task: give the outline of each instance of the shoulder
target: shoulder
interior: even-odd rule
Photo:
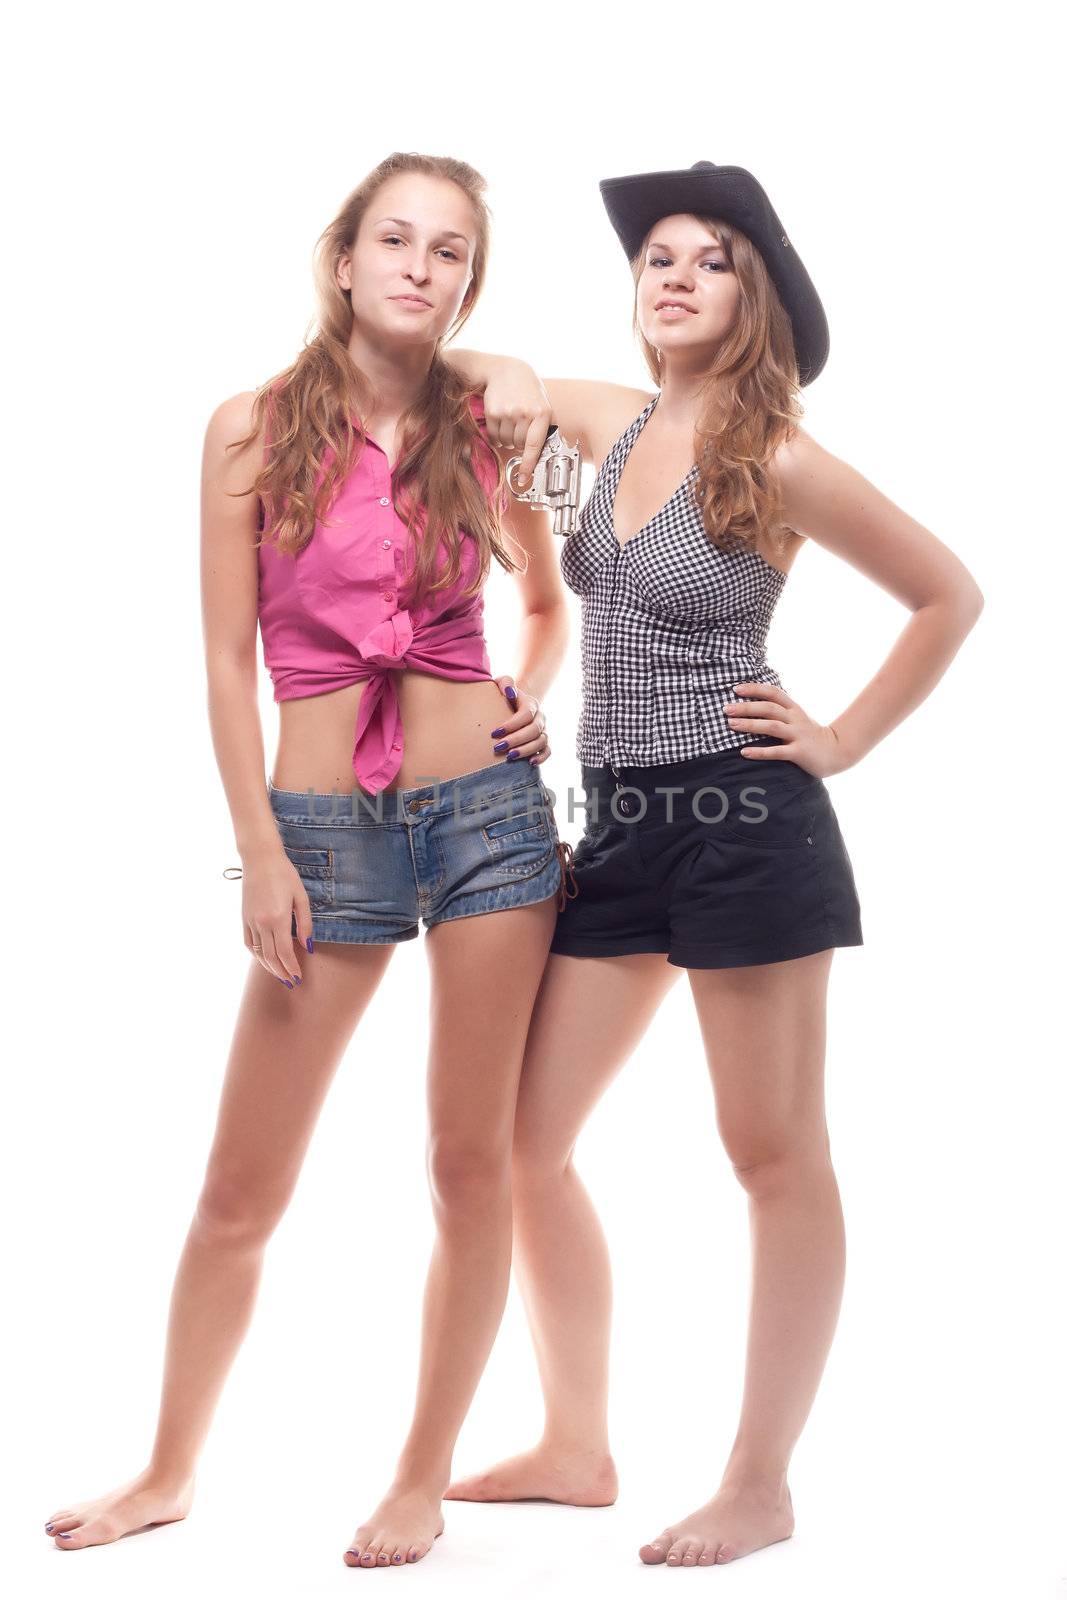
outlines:
[[[211,414],[208,424],[208,433],[229,442],[243,437],[251,431],[253,408],[257,391],[242,391],[223,400]]]
[[[578,442],[585,457],[598,468],[619,437],[656,397],[656,393],[623,385],[597,381],[547,378],[543,382],[552,407],[553,417],[568,440]]]
[[[823,479],[843,464],[815,440],[807,430],[797,425],[791,437],[781,443],[771,459],[771,465],[787,503],[794,499],[803,498],[813,483]]]
[[[262,430],[253,434],[253,407],[258,391],[243,391],[224,400],[212,412],[207,424],[204,442],[204,463],[206,469],[230,481],[251,482],[263,465],[263,445]],[[234,448],[245,440],[250,441],[244,449]]]

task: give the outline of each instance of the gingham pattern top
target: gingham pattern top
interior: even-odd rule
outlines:
[[[726,553],[711,543],[689,490],[698,473],[695,464],[670,499],[636,535],[620,546],[612,521],[615,492],[630,449],[658,402],[658,394],[611,447],[561,556],[561,569],[568,587],[582,598],[582,705],[578,723],[577,756],[583,765],[649,765],[683,760],[727,748],[775,742],[771,736],[730,729],[721,707],[737,698],[732,685],[746,680],[783,686],[764,658],[765,637],[787,575],[754,552]]]

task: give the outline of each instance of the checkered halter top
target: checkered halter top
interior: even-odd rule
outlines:
[[[568,587],[582,598],[582,698],[576,754],[584,765],[649,765],[684,760],[724,749],[775,742],[771,736],[730,729],[721,708],[733,699],[733,684],[749,680],[782,686],[764,655],[766,633],[787,575],[754,552],[727,554],[710,542],[689,490],[698,475],[695,464],[667,503],[624,546],[619,544],[612,521],[615,492],[630,449],[658,402],[658,394],[613,445],[601,466],[574,533],[564,544],[560,567]]]

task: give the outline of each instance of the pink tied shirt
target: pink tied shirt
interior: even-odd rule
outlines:
[[[361,788],[373,794],[386,786],[401,768],[404,736],[392,670],[410,668],[461,682],[493,679],[483,630],[483,591],[464,597],[459,592],[477,571],[477,548],[471,535],[461,531],[461,572],[455,584],[430,596],[423,606],[408,611],[396,603],[411,538],[394,505],[390,470],[386,453],[368,435],[362,453],[307,545],[295,557],[281,553],[271,541],[259,546],[259,618],[265,664],[273,682],[275,702],[326,693],[366,680],[356,724],[352,765]],[[493,482],[489,461],[476,451],[474,468],[488,492]],[[484,434],[484,405],[479,395],[471,398],[472,412]]]

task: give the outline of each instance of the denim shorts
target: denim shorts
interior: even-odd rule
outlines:
[[[582,766],[587,805],[584,835],[574,853],[572,871],[579,892],[560,909],[551,953],[579,956],[606,956],[645,952],[666,953],[669,964],[689,968],[728,968],[788,960],[829,948],[863,944],[860,909],[852,867],[826,784],[792,761],[750,759],[732,749],[678,762],[644,767]]]
[[[553,810],[539,770],[522,757],[434,783],[402,790],[330,795],[279,790],[268,780],[268,796],[283,845],[308,894],[315,941],[368,944],[400,942],[417,937],[420,917],[426,925],[520,906],[558,896],[562,886],[561,851]]]

